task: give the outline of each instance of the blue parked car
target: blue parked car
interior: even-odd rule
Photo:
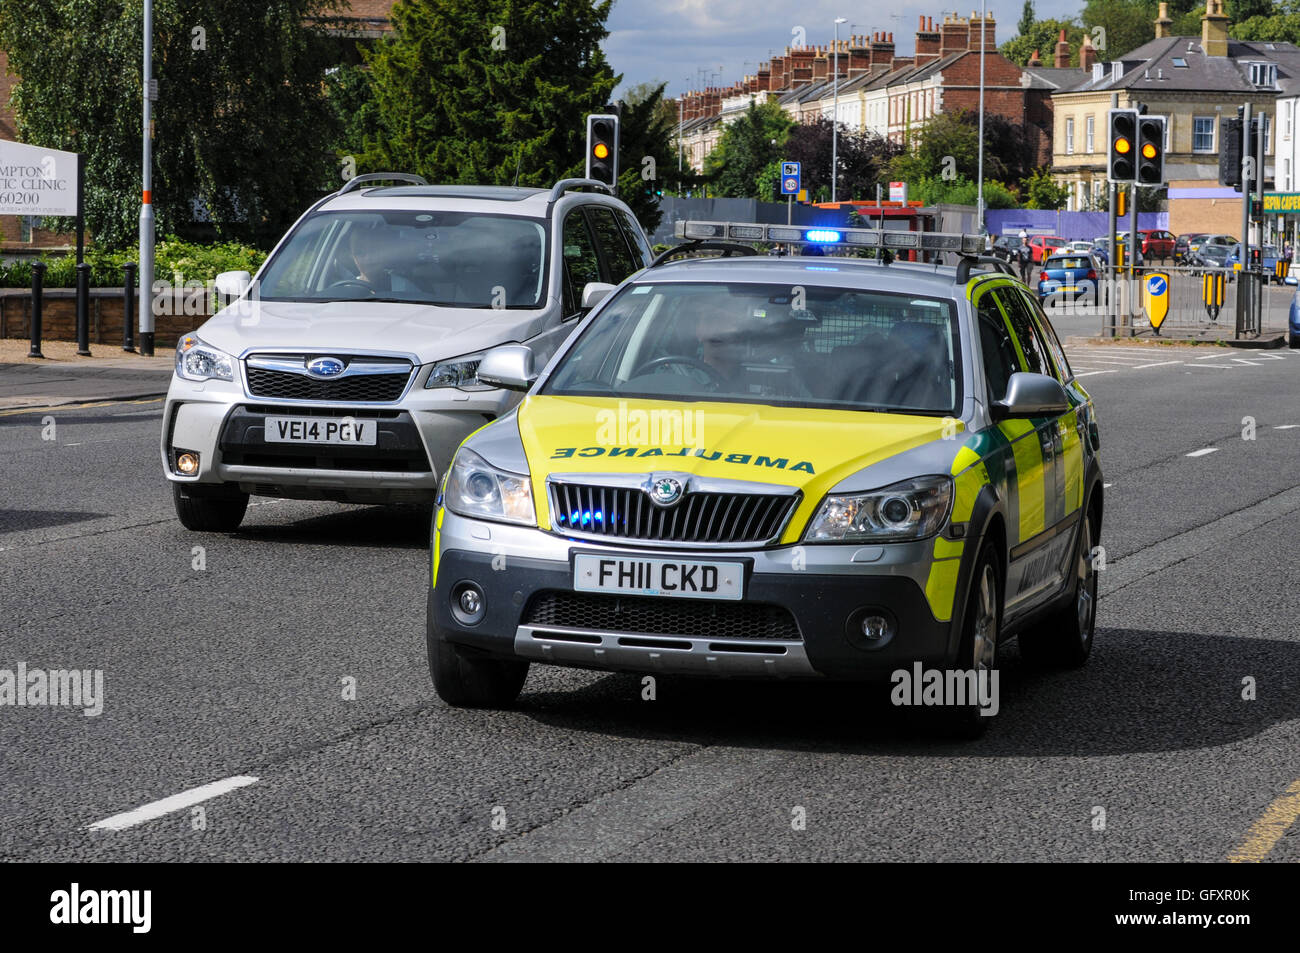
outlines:
[[[1267,277],[1267,282],[1279,282],[1282,280],[1275,276],[1276,264],[1281,256],[1279,249],[1273,245],[1255,246],[1251,245],[1251,254],[1253,259],[1255,251],[1259,250],[1264,273]],[[1226,259],[1226,267],[1234,270],[1241,257],[1241,243],[1233,245]]]
[[[1071,301],[1079,299],[1095,301],[1097,296],[1097,285],[1101,266],[1096,257],[1088,253],[1051,254],[1042,264],[1038,282],[1038,294],[1041,299],[1056,297]]]
[[[1289,308],[1288,325],[1288,342],[1291,349],[1300,349],[1300,285],[1297,281],[1297,276],[1289,275],[1284,281],[1288,285],[1296,285],[1296,293],[1293,297]]]

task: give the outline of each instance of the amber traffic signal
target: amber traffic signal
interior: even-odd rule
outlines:
[[[618,156],[619,116],[612,114],[592,114],[587,117],[586,177],[600,181],[616,188],[618,175]]]
[[[1133,182],[1135,178],[1135,156],[1138,112],[1132,109],[1110,109],[1108,116],[1108,180],[1112,182]]]
[[[1166,116],[1141,116],[1138,121],[1137,149],[1138,153],[1136,182],[1140,185],[1149,186],[1163,185],[1165,177],[1165,146]]]

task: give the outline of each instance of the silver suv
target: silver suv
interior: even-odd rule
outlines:
[[[387,173],[359,177],[310,208],[277,245],[254,279],[246,272],[223,273],[216,281],[218,293],[237,299],[180,341],[164,414],[160,451],[180,522],[193,531],[231,531],[240,524],[250,495],[376,503],[431,501],[455,449],[467,435],[514,407],[520,395],[479,382],[476,369],[485,350],[507,343],[526,344],[544,363],[597,301],[650,262],[650,243],[629,208],[593,180],[563,180],[551,189],[429,185],[417,176]],[[377,187],[379,181],[412,183]]]

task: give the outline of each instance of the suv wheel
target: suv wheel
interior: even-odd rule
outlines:
[[[426,631],[426,646],[429,669],[436,693],[446,703],[454,707],[489,708],[507,708],[513,704],[521,691],[529,670],[529,663],[525,661],[469,656],[460,648],[444,640],[430,624]]]
[[[200,532],[232,532],[238,528],[244,518],[250,495],[224,486],[209,488],[172,482],[173,499],[176,514],[185,529]]]
[[[1094,639],[1098,582],[1098,574],[1092,553],[1096,530],[1093,513],[1085,511],[1074,564],[1075,576],[1071,599],[1036,626],[1020,636],[1021,652],[1028,661],[1048,667],[1076,668],[1084,665],[1090,656]]]

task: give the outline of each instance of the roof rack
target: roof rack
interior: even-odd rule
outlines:
[[[591,188],[597,188],[612,196],[614,192],[608,184],[595,179],[581,178],[571,178],[558,181],[551,189],[548,198],[548,206],[559,200],[566,192],[584,187]]]
[[[718,240],[777,243],[816,246],[824,248],[839,247],[859,249],[881,249],[892,252],[911,250],[930,252],[951,252],[961,255],[975,256],[983,252],[985,243],[982,236],[975,234],[907,231],[869,228],[843,228],[820,225],[802,226],[755,223],[712,222],[685,220],[675,224],[676,237],[695,241]]]
[[[758,253],[754,246],[733,242],[689,241],[668,249],[655,258],[650,265],[651,268],[659,266],[677,256],[703,250],[718,250],[722,252],[721,257],[729,257],[733,254],[744,256],[756,256]]]
[[[427,186],[428,182],[421,176],[415,174],[391,172],[371,173],[354,177],[334,194],[342,195],[356,190],[367,183],[374,182],[403,182],[414,185]]]

